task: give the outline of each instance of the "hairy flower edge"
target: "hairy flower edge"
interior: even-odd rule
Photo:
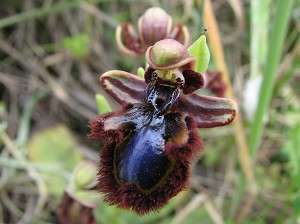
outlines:
[[[167,156],[174,164],[168,174],[161,183],[156,186],[151,191],[147,191],[140,188],[134,183],[121,183],[117,179],[114,172],[114,160],[116,144],[124,139],[123,133],[119,130],[104,130],[104,121],[111,116],[117,116],[123,113],[132,107],[132,105],[128,104],[123,106],[121,110],[107,114],[101,115],[94,120],[90,122],[91,132],[89,137],[96,140],[104,140],[105,144],[100,155],[99,179],[98,190],[104,194],[104,200],[111,205],[116,205],[121,208],[126,209],[131,209],[140,215],[144,215],[152,211],[156,211],[168,203],[169,199],[173,197],[183,190],[187,189],[189,185],[188,181],[190,174],[190,164],[192,160],[202,148],[202,142],[193,119],[187,115],[185,118],[185,122],[188,129],[188,141],[184,144],[178,144],[171,142],[169,142],[165,145],[166,149],[165,151]]]

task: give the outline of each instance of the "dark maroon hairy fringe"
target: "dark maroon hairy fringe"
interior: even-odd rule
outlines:
[[[118,111],[111,112],[103,114],[97,117],[96,119],[89,122],[89,126],[91,130],[91,131],[88,136],[91,139],[97,141],[108,142],[112,140],[116,141],[116,142],[120,141],[123,137],[123,133],[117,130],[112,130],[104,131],[103,126],[104,123],[103,123],[106,118],[114,116],[121,114],[125,111],[131,108],[132,108],[133,105],[131,104],[126,104],[128,105],[123,105],[121,109]]]
[[[92,131],[90,137],[94,139],[106,140],[106,143],[100,155],[100,165],[98,175],[98,188],[100,192],[104,193],[104,200],[111,205],[115,205],[124,209],[131,209],[139,215],[143,215],[152,211],[156,211],[168,203],[169,200],[183,190],[187,189],[189,185],[188,181],[190,174],[190,164],[193,158],[202,148],[202,142],[196,129],[195,123],[192,118],[188,117],[186,119],[189,132],[189,138],[187,144],[180,145],[173,143],[167,143],[166,148],[166,152],[169,158],[176,162],[164,181],[153,190],[148,192],[147,191],[143,191],[133,183],[118,184],[114,174],[114,149],[117,143],[121,141],[123,137],[122,131],[115,130],[103,131],[103,123],[104,119],[110,116],[118,114],[126,109],[122,109],[121,111],[114,113],[107,114],[99,116],[96,120],[91,122]]]
[[[196,128],[196,124],[194,120],[191,117],[187,116],[185,120],[187,124],[189,132],[189,138],[187,143],[182,145],[179,145],[171,142],[167,143],[166,148],[166,152],[168,156],[171,160],[179,160],[184,161],[189,164],[190,164],[192,160],[196,157],[198,152],[203,149],[203,144],[199,134]]]

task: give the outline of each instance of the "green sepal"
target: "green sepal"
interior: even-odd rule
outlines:
[[[207,36],[203,35],[199,37],[188,49],[189,54],[197,59],[196,64],[195,71],[200,73],[204,73],[207,70],[210,59],[210,54],[206,41],[206,37]]]

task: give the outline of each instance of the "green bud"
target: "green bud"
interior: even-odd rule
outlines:
[[[167,66],[171,64],[174,64],[178,62],[182,59],[183,59],[184,54],[183,53],[185,50],[183,45],[182,45],[178,42],[171,39],[167,39],[169,40],[160,41],[153,45],[152,52],[152,57],[153,63],[157,66]]]
[[[182,67],[189,68],[193,68],[196,59],[195,58],[190,56],[185,46],[173,39],[165,39],[155,43],[153,46],[149,47],[146,53],[146,59],[149,66],[155,69],[160,70],[169,70]]]
[[[137,71],[137,73],[138,77],[143,78],[144,78],[145,70],[141,67],[139,67]]]
[[[76,189],[84,189],[91,185],[95,183],[97,173],[97,169],[96,165],[88,161],[83,161],[77,165],[74,170],[73,174],[74,184]]]
[[[103,95],[97,94],[95,95],[97,107],[98,108],[98,112],[99,114],[103,114],[109,112],[113,111],[112,110],[108,102]]]

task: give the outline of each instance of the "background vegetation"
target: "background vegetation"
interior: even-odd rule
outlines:
[[[103,91],[98,83],[99,75],[111,69],[119,69],[134,73],[144,64],[144,57],[131,59],[118,52],[114,39],[115,28],[122,22],[130,21],[136,24],[139,16],[150,6],[160,6],[172,16],[174,24],[183,23],[189,27],[194,42],[207,28],[208,43],[212,54],[210,69],[222,71],[224,81],[228,86],[226,97],[234,98],[240,106],[239,116],[234,124],[220,128],[199,130],[205,143],[205,150],[194,163],[190,189],[174,198],[169,205],[160,212],[143,217],[105,205],[101,200],[94,213],[99,223],[247,223],[297,223],[300,219],[300,83],[300,44],[299,40],[300,26],[300,1],[266,0],[215,0],[204,6],[202,0],[122,1],[92,0],[79,1],[37,0],[12,0],[1,2],[0,15],[0,210],[0,223],[58,223],[57,210],[63,191],[70,181],[73,168],[83,159],[97,163],[101,144],[91,142],[86,137],[89,131],[87,121],[97,116],[96,93],[104,94],[114,109],[118,107]],[[256,98],[259,105],[256,111]]]

